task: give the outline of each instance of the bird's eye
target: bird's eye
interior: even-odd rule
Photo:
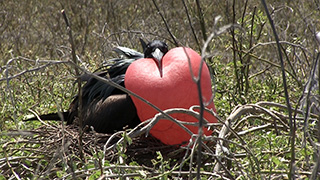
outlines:
[[[167,47],[162,47],[161,50],[164,54],[165,53],[168,51]]]

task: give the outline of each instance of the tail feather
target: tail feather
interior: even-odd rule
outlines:
[[[56,120],[54,121],[62,120],[67,121],[67,120],[69,113],[70,112],[61,112],[59,113],[53,113],[42,115],[41,115],[38,117],[42,120]],[[29,121],[38,120],[38,118],[36,117],[32,117],[34,118],[30,118],[22,121]],[[62,117],[59,116],[63,115],[62,116]]]

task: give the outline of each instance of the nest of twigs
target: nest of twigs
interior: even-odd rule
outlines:
[[[96,157],[99,153],[103,152],[107,144],[114,145],[123,137],[124,133],[107,134],[97,133],[93,131],[80,132],[79,127],[74,125],[66,126],[54,123],[47,123],[34,130],[25,131],[27,130],[21,131],[14,130],[5,135],[11,136],[13,139],[3,145],[3,149],[6,154],[6,160],[2,158],[1,167],[3,175],[8,177],[14,172],[22,176],[29,174],[29,166],[34,167],[38,166],[38,171],[39,175],[43,173],[51,177],[55,177],[55,173],[59,167],[62,168],[64,159],[70,163],[78,161],[82,158],[91,157]],[[142,165],[148,166],[152,166],[151,160],[156,158],[156,152],[159,151],[166,158],[170,158],[181,159],[184,154],[178,146],[165,145],[155,138],[149,135],[142,134],[140,136],[132,138],[131,143],[125,142],[121,145],[112,148],[106,152],[104,158],[111,163],[115,163],[119,160],[119,156],[123,155],[127,156],[124,163],[129,163],[129,161],[135,161]],[[29,154],[17,157],[16,156],[17,151],[27,152]],[[45,161],[50,162],[41,165],[40,161]],[[14,149],[17,145],[20,149]]]
[[[319,173],[317,163],[319,159],[317,151],[312,152],[317,146],[315,142],[318,132],[312,122],[318,123],[316,115],[310,115],[306,127],[302,117],[303,111],[295,111],[296,134],[292,137],[286,106],[274,103],[262,102],[255,104],[250,104],[236,107],[225,121],[220,120],[220,125],[214,125],[214,134],[209,137],[202,137],[203,141],[200,162],[196,157],[198,144],[194,142],[182,147],[165,145],[158,140],[147,134],[149,126],[157,122],[155,118],[147,123],[141,123],[136,129],[110,134],[103,134],[92,131],[82,131],[76,125],[66,126],[60,122],[53,123],[40,121],[44,124],[37,129],[26,131],[11,131],[2,135],[9,140],[2,145],[3,154],[5,158],[0,159],[1,175],[7,179],[24,177],[33,178],[67,179],[82,178],[116,178],[125,177],[156,178],[163,177],[180,178],[193,177],[197,175],[208,178],[234,179],[238,177],[249,178],[261,178],[280,179],[288,177],[290,163],[294,163],[295,167],[294,176],[300,178],[311,177]],[[310,154],[314,153],[314,158],[297,153],[309,150]],[[257,146],[257,141],[270,138],[270,141],[263,141]],[[200,166],[203,170],[196,172],[196,166]],[[292,148],[296,153],[292,161]],[[291,140],[295,140],[295,144],[290,145]],[[306,138],[300,138],[304,134]],[[278,142],[274,142],[278,139],[282,140]],[[262,149],[266,146],[270,149]]]

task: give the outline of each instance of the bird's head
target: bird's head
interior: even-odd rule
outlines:
[[[158,40],[154,40],[146,45],[144,52],[144,58],[151,58],[155,61],[158,66],[160,74],[161,77],[162,75],[162,59],[164,55],[168,52],[168,48],[167,44],[163,42]]]

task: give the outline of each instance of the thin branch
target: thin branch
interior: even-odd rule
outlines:
[[[62,10],[61,12],[65,21],[67,27],[67,31],[69,36],[69,40],[71,47],[72,60],[74,64],[77,64],[77,59],[75,45],[74,43],[72,31],[70,23],[66,13],[65,10]],[[83,127],[82,108],[82,85],[79,71],[76,67],[75,69],[76,77],[77,77],[78,91],[78,95],[79,99],[78,104],[78,110],[79,126],[82,127]],[[82,140],[82,136],[79,136],[79,140],[80,156],[83,161],[85,161],[82,147],[83,147]],[[80,128],[79,129],[79,134],[83,134],[82,131],[84,129]]]
[[[182,0],[183,5],[185,9],[186,14],[188,19],[189,25],[191,29],[193,35],[199,50],[200,52],[201,50],[201,49],[199,41],[196,34],[193,26],[192,23],[189,13],[188,8],[185,2],[185,0]]]
[[[253,132],[265,129],[274,127],[274,125],[270,123],[256,127],[251,128],[237,133],[239,136],[243,136]]]
[[[295,143],[296,129],[296,125],[295,121],[292,117],[292,113],[289,96],[287,86],[285,70],[284,63],[283,61],[281,47],[277,32],[276,31],[273,21],[271,17],[267,6],[265,0],[261,0],[263,6],[266,12],[267,17],[271,26],[275,39],[277,46],[280,64],[281,64],[281,70],[283,81],[283,85],[286,102],[289,118],[290,123],[289,126],[290,124],[291,146],[291,154],[290,171],[288,175],[289,177],[289,179],[295,179]]]
[[[45,68],[51,65],[60,64],[67,63],[70,61],[53,61],[49,62],[46,64],[39,66],[35,68],[25,70],[18,73],[14,75],[3,78],[0,78],[0,82],[3,81],[5,81],[6,79],[6,81],[16,78],[25,74],[28,73],[40,70]]]
[[[179,44],[176,39],[176,38],[171,31],[167,22],[160,10],[156,2],[154,1],[156,0],[152,0],[153,3],[156,8],[158,13],[161,17],[165,25],[167,30],[174,42],[175,46],[179,46]]]
[[[196,0],[196,3],[198,12],[198,16],[200,21],[201,31],[203,36],[203,40],[206,41],[207,41],[206,28],[205,24],[204,17],[202,10],[201,5],[199,0]]]

